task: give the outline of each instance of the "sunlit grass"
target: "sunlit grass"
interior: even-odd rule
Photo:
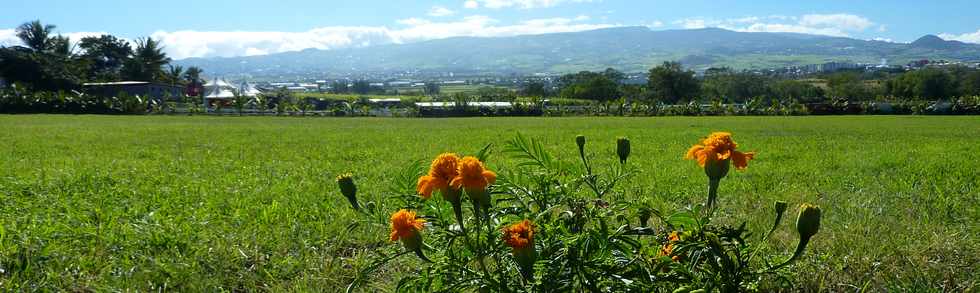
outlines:
[[[793,277],[800,286],[836,290],[960,290],[978,287],[980,255],[980,164],[980,117],[762,117],[373,119],[316,119],[259,117],[95,116],[37,116],[0,116],[0,290],[33,289],[109,291],[115,289],[199,291],[247,289],[302,289],[334,291],[347,285],[371,248],[388,244],[386,227],[360,227],[347,232],[352,212],[332,181],[339,172],[353,171],[363,200],[382,200],[395,170],[445,151],[476,152],[489,142],[499,145],[519,131],[542,142],[559,159],[572,163],[576,161],[575,134],[586,134],[594,159],[615,162],[615,137],[626,136],[632,140],[632,161],[645,171],[638,177],[647,201],[664,210],[703,201],[704,176],[694,163],[680,159],[686,148],[710,131],[723,130],[737,133],[740,149],[759,152],[749,171],[733,173],[723,184],[718,204],[735,218],[745,218],[756,232],[771,222],[769,207],[774,200],[817,203],[824,209],[824,224]],[[410,268],[390,267],[374,281],[374,288],[390,289],[392,280]],[[791,251],[796,237],[789,228],[778,233],[774,251]],[[496,171],[513,167],[506,156],[495,152],[488,161]]]

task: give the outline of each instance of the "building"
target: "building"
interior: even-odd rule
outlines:
[[[133,96],[148,97],[158,100],[170,99],[171,100],[176,99],[185,95],[184,87],[175,85],[140,81],[124,81],[120,82],[92,83],[83,83],[83,91],[88,94],[106,97],[118,96],[122,93]]]
[[[828,72],[832,72],[842,70],[853,69],[857,69],[862,67],[860,64],[843,62],[829,62],[821,65],[821,71]]]

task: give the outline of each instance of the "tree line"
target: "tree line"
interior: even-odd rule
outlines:
[[[651,102],[667,104],[683,104],[691,102],[703,102],[744,103],[750,100],[777,101],[795,101],[803,103],[822,103],[842,99],[856,102],[881,100],[953,100],[959,97],[980,95],[980,70],[965,67],[929,68],[898,72],[878,72],[846,71],[812,75],[805,79],[792,79],[746,71],[738,71],[728,68],[711,68],[699,76],[675,62],[665,62],[647,72],[646,83],[625,83],[625,74],[611,68],[597,72],[587,71],[561,76],[557,81],[554,90],[549,90],[542,82],[531,82],[523,87],[522,94],[536,96],[556,96],[564,98],[590,100],[606,103],[619,100],[630,102]]]
[[[181,85],[201,82],[202,69],[196,67],[185,68],[169,64],[171,60],[163,50],[163,46],[156,40],[149,37],[139,38],[132,42],[108,34],[85,37],[74,43],[66,36],[55,34],[56,25],[44,24],[37,20],[19,25],[15,31],[23,46],[0,47],[0,76],[9,83],[22,85],[33,91],[47,91],[51,92],[77,90],[85,82],[144,81]]]

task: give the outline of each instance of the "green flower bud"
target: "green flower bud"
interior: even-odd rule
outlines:
[[[821,216],[821,211],[818,206],[807,204],[801,205],[797,221],[797,229],[801,239],[809,239],[819,231]]]
[[[803,254],[807,245],[812,237],[818,232],[820,224],[821,215],[821,211],[818,206],[807,204],[801,204],[796,226],[800,237],[800,239],[795,252],[792,257],[783,263],[772,268],[769,270],[775,270],[783,267],[799,259]]]
[[[583,135],[579,135],[577,136],[576,137],[576,143],[579,149],[580,154],[581,153],[584,153],[584,149],[586,142],[586,137]]]
[[[342,195],[346,197],[354,209],[360,209],[356,196],[357,189],[355,184],[353,180],[353,175],[350,173],[340,174],[336,179],[338,184]]]
[[[625,164],[630,154],[631,150],[630,142],[628,138],[622,137],[617,139],[617,153],[619,157],[622,164]]]
[[[774,204],[776,215],[772,226],[770,230],[767,234],[767,236],[774,232],[780,223],[783,216],[788,206],[787,202],[780,201],[776,201]]]

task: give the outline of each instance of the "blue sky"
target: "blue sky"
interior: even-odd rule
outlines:
[[[550,0],[387,1],[371,0],[347,1],[262,1],[252,0],[230,1],[142,1],[106,0],[100,1],[6,0],[0,11],[0,44],[17,44],[12,29],[24,21],[35,19],[58,25],[58,32],[75,38],[102,33],[109,33],[131,39],[150,35],[163,41],[169,53],[175,58],[256,55],[311,48],[330,49],[391,43],[401,43],[456,36],[496,36],[585,30],[613,26],[647,26],[655,30],[712,27],[744,31],[796,32],[904,42],[910,42],[925,34],[936,34],[948,39],[980,43],[980,21],[975,17],[980,9],[980,0],[937,1],[732,1]]]

